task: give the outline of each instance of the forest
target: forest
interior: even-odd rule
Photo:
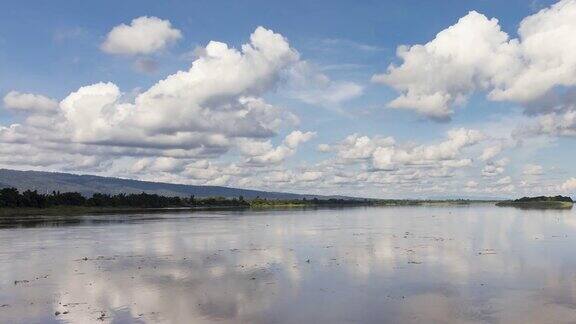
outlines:
[[[228,207],[250,207],[249,203],[241,196],[237,198],[229,199],[219,197],[207,198],[196,198],[192,196],[188,198],[176,197],[168,197],[155,194],[140,193],[136,194],[126,194],[122,193],[113,195],[108,194],[96,193],[88,198],[77,192],[65,192],[63,193],[55,191],[49,194],[43,194],[36,191],[28,190],[21,192],[14,188],[4,188],[0,190],[0,208],[47,208],[61,206],[109,207],[157,208],[180,207],[207,207],[211,206]]]
[[[277,207],[320,206],[363,206],[376,205],[379,201],[364,199],[338,199],[334,198],[320,199],[316,198],[308,199],[289,199],[285,200],[275,199],[256,198],[251,200],[245,200],[242,195],[237,198],[211,197],[204,197],[200,198],[193,196],[186,198],[175,196],[169,197],[156,194],[141,193],[135,194],[127,194],[123,193],[111,195],[112,194],[95,193],[91,197],[87,197],[77,192],[61,192],[55,191],[48,194],[43,194],[36,191],[28,190],[21,192],[14,188],[2,188],[0,192],[0,208],[47,208],[63,206],[135,208],[179,208],[226,207],[245,208],[252,207],[256,208]]]
[[[135,208],[212,208],[216,207],[243,208],[305,207],[341,207],[364,206],[398,206],[434,204],[466,205],[472,202],[468,200],[414,200],[347,198],[327,198],[321,199],[317,198],[287,199],[269,199],[257,197],[249,200],[240,196],[236,198],[212,197],[197,197],[193,195],[189,197],[167,196],[146,193],[112,194],[95,193],[91,197],[87,197],[77,192],[62,192],[54,191],[48,194],[39,193],[36,191],[28,190],[20,192],[14,188],[2,188],[0,192],[0,208],[34,208],[39,209],[63,206],[92,207]]]

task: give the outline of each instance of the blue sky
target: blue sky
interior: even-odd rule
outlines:
[[[548,104],[549,98],[573,88],[572,56],[559,54],[564,65],[544,71],[538,60],[550,60],[549,53],[535,53],[529,46],[540,41],[542,49],[553,46],[538,37],[551,25],[559,28],[549,31],[553,37],[563,37],[562,31],[571,30],[574,1],[482,1],[237,1],[109,1],[89,2],[67,1],[10,1],[3,4],[0,16],[0,96],[4,97],[4,106],[0,108],[1,165],[10,168],[51,170],[199,184],[216,184],[304,192],[327,192],[380,197],[405,196],[509,196],[533,193],[536,184],[542,191],[572,193],[576,188],[576,168],[571,163],[573,148],[572,101]],[[210,89],[179,102],[176,107],[164,107],[158,102],[146,102],[140,110],[138,97],[159,81],[190,68],[193,61],[202,60],[203,49],[213,40],[239,50],[261,26],[281,36],[291,49],[285,55],[299,54],[264,63],[282,65],[254,80],[238,79],[244,89]],[[194,119],[199,112],[211,119],[224,108],[211,106],[223,96],[232,107],[240,102],[242,114],[255,114],[254,120],[243,121],[252,132],[234,129],[240,121],[194,128]],[[125,35],[113,40],[113,30],[123,24],[128,28],[139,17],[158,19],[142,22],[160,30],[159,34],[149,35],[167,43],[157,46],[128,50],[121,42],[132,43],[137,36]],[[102,86],[89,91],[119,92],[117,102],[96,110],[87,101],[68,109],[60,102],[82,87],[101,83],[113,82],[112,88]],[[520,83],[531,76],[520,71],[532,70],[556,80],[528,90]],[[273,120],[259,119],[264,110],[245,106],[244,97],[257,98],[273,107],[265,113],[283,114]],[[413,47],[404,58],[397,55],[397,47],[431,43],[423,54]],[[125,102],[141,113],[120,122],[120,105]],[[459,46],[472,38],[495,52],[475,53],[476,42],[463,49]],[[234,73],[215,63],[201,73]],[[179,125],[157,123],[170,114],[181,116]],[[296,145],[288,144],[286,137],[298,130]],[[205,149],[218,138],[218,151]],[[256,134],[258,126],[268,129],[268,135]],[[527,25],[525,35],[518,35],[520,25]],[[105,49],[104,43],[113,43],[115,50]],[[14,157],[14,151],[32,152]],[[270,51],[284,43],[270,44]],[[393,137],[393,145],[381,139]],[[37,137],[48,142],[31,141]],[[396,70],[387,70],[392,63]]]

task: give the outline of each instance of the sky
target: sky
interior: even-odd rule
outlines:
[[[465,1],[141,1],[5,1],[0,12],[0,168],[55,171],[200,185],[217,185],[264,190],[386,198],[493,198],[576,193],[576,37],[576,0],[546,1],[506,1],[488,0]]]

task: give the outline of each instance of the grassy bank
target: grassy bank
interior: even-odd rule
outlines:
[[[42,208],[19,207],[15,208],[8,208],[4,207],[0,208],[0,217],[27,216],[63,216],[72,215],[95,214],[134,213],[177,212],[182,212],[206,210],[220,210],[263,209],[306,208],[332,208],[355,207],[387,207],[410,206],[465,206],[474,203],[488,203],[484,201],[456,200],[369,200],[360,199],[356,200],[336,199],[332,199],[320,200],[316,199],[302,200],[273,200],[256,199],[246,202],[241,205],[235,204],[210,204],[190,206],[144,207],[119,206],[109,207],[83,206],[54,206]]]
[[[557,201],[539,201],[527,202],[507,201],[503,201],[505,202],[500,202],[495,205],[502,207],[513,207],[527,209],[569,209],[573,208],[573,202]]]
[[[500,202],[495,205],[503,207],[513,207],[527,209],[571,209],[573,206],[573,201],[571,197],[563,196],[560,195],[556,196],[549,196],[527,197],[523,197],[519,199]]]
[[[52,206],[54,207],[40,208],[0,208],[0,217],[23,216],[63,216],[72,215],[95,214],[108,214],[131,213],[143,213],[166,212],[180,212],[204,210],[222,210],[233,209],[237,210],[249,208],[248,207],[230,206],[217,206],[195,207],[170,207],[156,208],[134,207],[101,207],[79,206]]]

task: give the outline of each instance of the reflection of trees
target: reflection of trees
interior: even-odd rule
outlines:
[[[384,318],[403,322],[427,318],[441,322],[449,318],[457,318],[464,322],[492,321],[519,322],[533,318],[572,319],[569,311],[574,309],[576,290],[573,280],[575,260],[569,258],[576,228],[570,214],[475,207],[471,208],[405,208],[322,210],[303,212],[249,213],[232,216],[227,212],[207,213],[195,219],[176,219],[112,225],[37,229],[24,236],[22,231],[8,232],[0,238],[2,245],[14,247],[0,255],[11,263],[2,263],[1,282],[32,278],[49,271],[50,277],[21,286],[2,286],[4,295],[18,295],[23,306],[15,305],[3,313],[26,314],[33,319],[43,319],[57,310],[70,309],[69,318],[77,322],[93,322],[103,310],[111,319],[141,319],[148,322],[242,322],[258,323],[273,319],[287,322],[341,320],[376,322]],[[83,303],[66,308],[61,303]],[[16,257],[23,254],[29,256],[26,260]]]

